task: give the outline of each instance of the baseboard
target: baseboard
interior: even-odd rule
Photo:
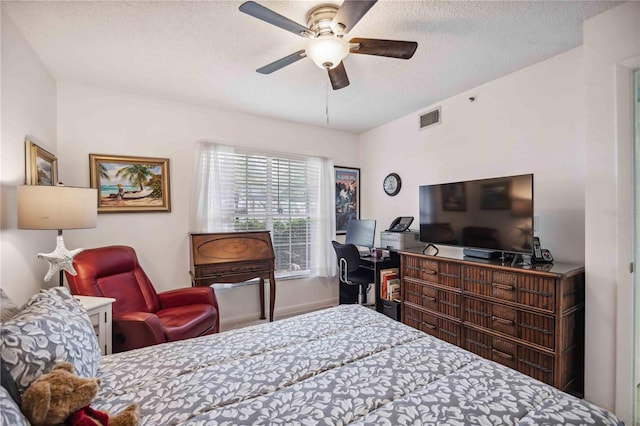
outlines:
[[[289,306],[279,309],[276,307],[274,310],[274,320],[276,320],[298,315],[331,307],[338,305],[338,298],[331,298],[308,303]],[[261,320],[257,317],[257,313],[242,315],[229,318],[221,318],[220,323],[220,330],[223,331],[236,328],[258,322],[262,321],[266,322],[268,320]]]

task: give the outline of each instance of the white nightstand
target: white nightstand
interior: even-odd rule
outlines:
[[[116,299],[99,297],[83,296],[73,295],[84,306],[88,313],[97,336],[100,348],[103,355],[112,354],[112,305]]]

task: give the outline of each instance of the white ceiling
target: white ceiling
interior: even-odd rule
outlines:
[[[454,95],[576,47],[582,44],[582,21],[620,3],[596,1],[489,1],[485,2],[445,1],[407,1],[383,0],[378,2],[347,36],[417,41],[419,49],[409,61],[371,56],[350,54],[344,61],[351,85],[339,91],[331,91],[327,74],[307,58],[269,75],[257,74],[255,69],[304,48],[308,40],[239,12],[239,1],[1,1],[5,9],[56,79],[251,113],[360,133],[426,107]],[[306,12],[322,1],[257,1],[262,5],[306,26]],[[329,125],[325,112],[328,101]]]

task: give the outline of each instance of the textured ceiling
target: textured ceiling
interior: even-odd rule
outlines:
[[[578,46],[582,44],[582,22],[620,3],[592,1],[539,1],[489,2],[405,1],[383,0],[378,2],[347,36],[417,41],[419,45],[415,56],[409,61],[362,55],[349,55],[344,61],[351,85],[339,91],[331,90],[326,72],[304,59],[270,75],[257,74],[255,69],[306,47],[307,40],[239,12],[239,1],[42,1],[2,1],[3,7],[56,79],[251,113],[360,133],[462,92]],[[257,1],[263,5],[306,26],[306,12],[321,2],[301,1]]]

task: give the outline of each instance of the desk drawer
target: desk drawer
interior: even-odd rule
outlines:
[[[268,261],[256,261],[256,262],[216,265],[199,266],[195,268],[195,278],[212,278],[244,273],[251,272],[255,272],[268,271],[272,269],[272,263]]]
[[[392,300],[382,300],[382,310],[383,314],[397,321],[400,321],[400,303]]]

